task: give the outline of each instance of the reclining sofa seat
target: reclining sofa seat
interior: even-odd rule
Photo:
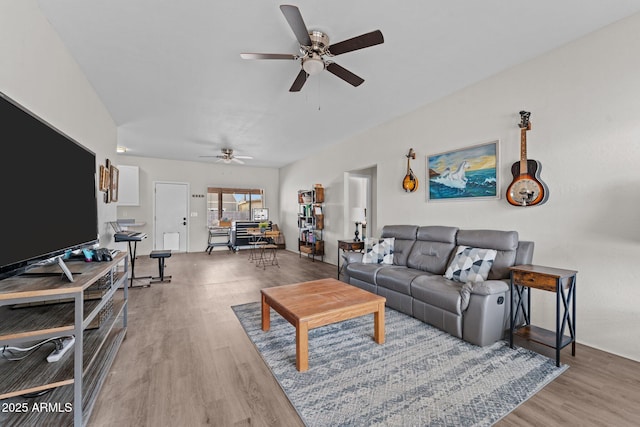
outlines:
[[[405,266],[408,255],[415,242],[418,227],[413,225],[391,225],[383,227],[381,238],[394,238],[394,265],[392,266],[381,264],[366,264],[358,263],[356,267],[350,263],[347,266],[346,282],[359,287],[373,293],[378,293],[376,282],[376,278],[379,271],[384,268],[391,268],[394,266]],[[396,305],[390,305],[388,300],[386,304],[396,309]],[[353,254],[357,256],[361,254]],[[387,295],[379,294],[385,296]]]
[[[410,243],[402,238],[402,252],[398,257],[394,245],[394,266],[400,266],[405,268],[383,268],[379,270],[376,279],[378,294],[387,298],[387,305],[412,316],[414,306],[411,285],[414,280],[420,277],[426,278],[431,276],[444,274],[451,253],[455,247],[455,239],[458,229],[454,227],[435,226],[417,227],[414,237],[414,241]],[[396,236],[403,233],[402,226],[394,226],[383,229],[383,237],[393,237],[398,241]]]
[[[509,326],[509,267],[518,264],[532,263],[533,242],[519,242],[517,232],[492,230],[460,230],[456,227],[434,226],[419,227],[408,225],[384,226],[381,237],[395,237],[394,265],[362,264],[355,257],[348,260],[346,282],[386,297],[388,306],[439,328],[457,337],[481,346],[487,345],[503,338],[504,332]],[[497,250],[497,255],[486,281],[477,283],[461,283],[444,278],[444,273],[458,245],[463,245]]]

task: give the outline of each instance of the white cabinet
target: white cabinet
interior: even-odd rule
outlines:
[[[119,172],[119,187],[118,206],[139,206],[139,170],[138,166],[117,165]]]

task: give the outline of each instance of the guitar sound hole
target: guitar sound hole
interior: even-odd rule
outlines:
[[[540,192],[539,187],[536,182],[530,179],[522,179],[516,182],[515,182],[511,189],[511,193],[510,195],[513,200],[524,205],[528,204],[534,200],[539,196]]]

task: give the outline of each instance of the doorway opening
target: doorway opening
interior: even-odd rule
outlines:
[[[356,222],[360,223],[358,226],[360,240],[376,235],[377,231],[376,192],[377,170],[377,166],[373,166],[368,168],[345,172],[344,183],[345,187],[344,191],[345,195],[344,212],[344,236],[355,236]]]

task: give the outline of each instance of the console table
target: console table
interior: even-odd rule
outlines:
[[[342,253],[349,251],[362,251],[364,248],[364,241],[344,240],[338,240],[338,253],[337,272],[337,276],[338,280],[339,280],[342,269],[340,265],[340,250],[342,250]]]
[[[569,344],[572,344],[572,356],[575,356],[576,298],[576,279],[577,271],[534,265],[519,265],[510,268],[511,272],[510,289],[511,295],[510,328],[509,345],[513,349],[513,338],[514,334],[555,349],[556,353],[556,366],[560,366],[560,350]],[[556,293],[556,325],[555,332],[531,325],[530,313],[531,309],[530,290],[532,288]],[[519,314],[523,316],[525,325],[516,328]],[[569,336],[565,336],[565,329],[568,329]]]
[[[11,277],[0,281],[0,348],[7,346],[27,347],[54,337],[75,336],[75,345],[56,362],[48,363],[47,357],[55,347],[48,343],[35,348],[23,359],[18,362],[0,356],[0,426],[68,426],[81,427],[87,425],[93,408],[126,333],[128,321],[128,292],[129,260],[126,251],[113,256],[113,261],[99,262],[69,261],[68,266],[76,275],[73,283],[63,279],[54,265],[39,267],[32,270],[43,275],[24,275]],[[123,271],[117,266],[124,262]]]

